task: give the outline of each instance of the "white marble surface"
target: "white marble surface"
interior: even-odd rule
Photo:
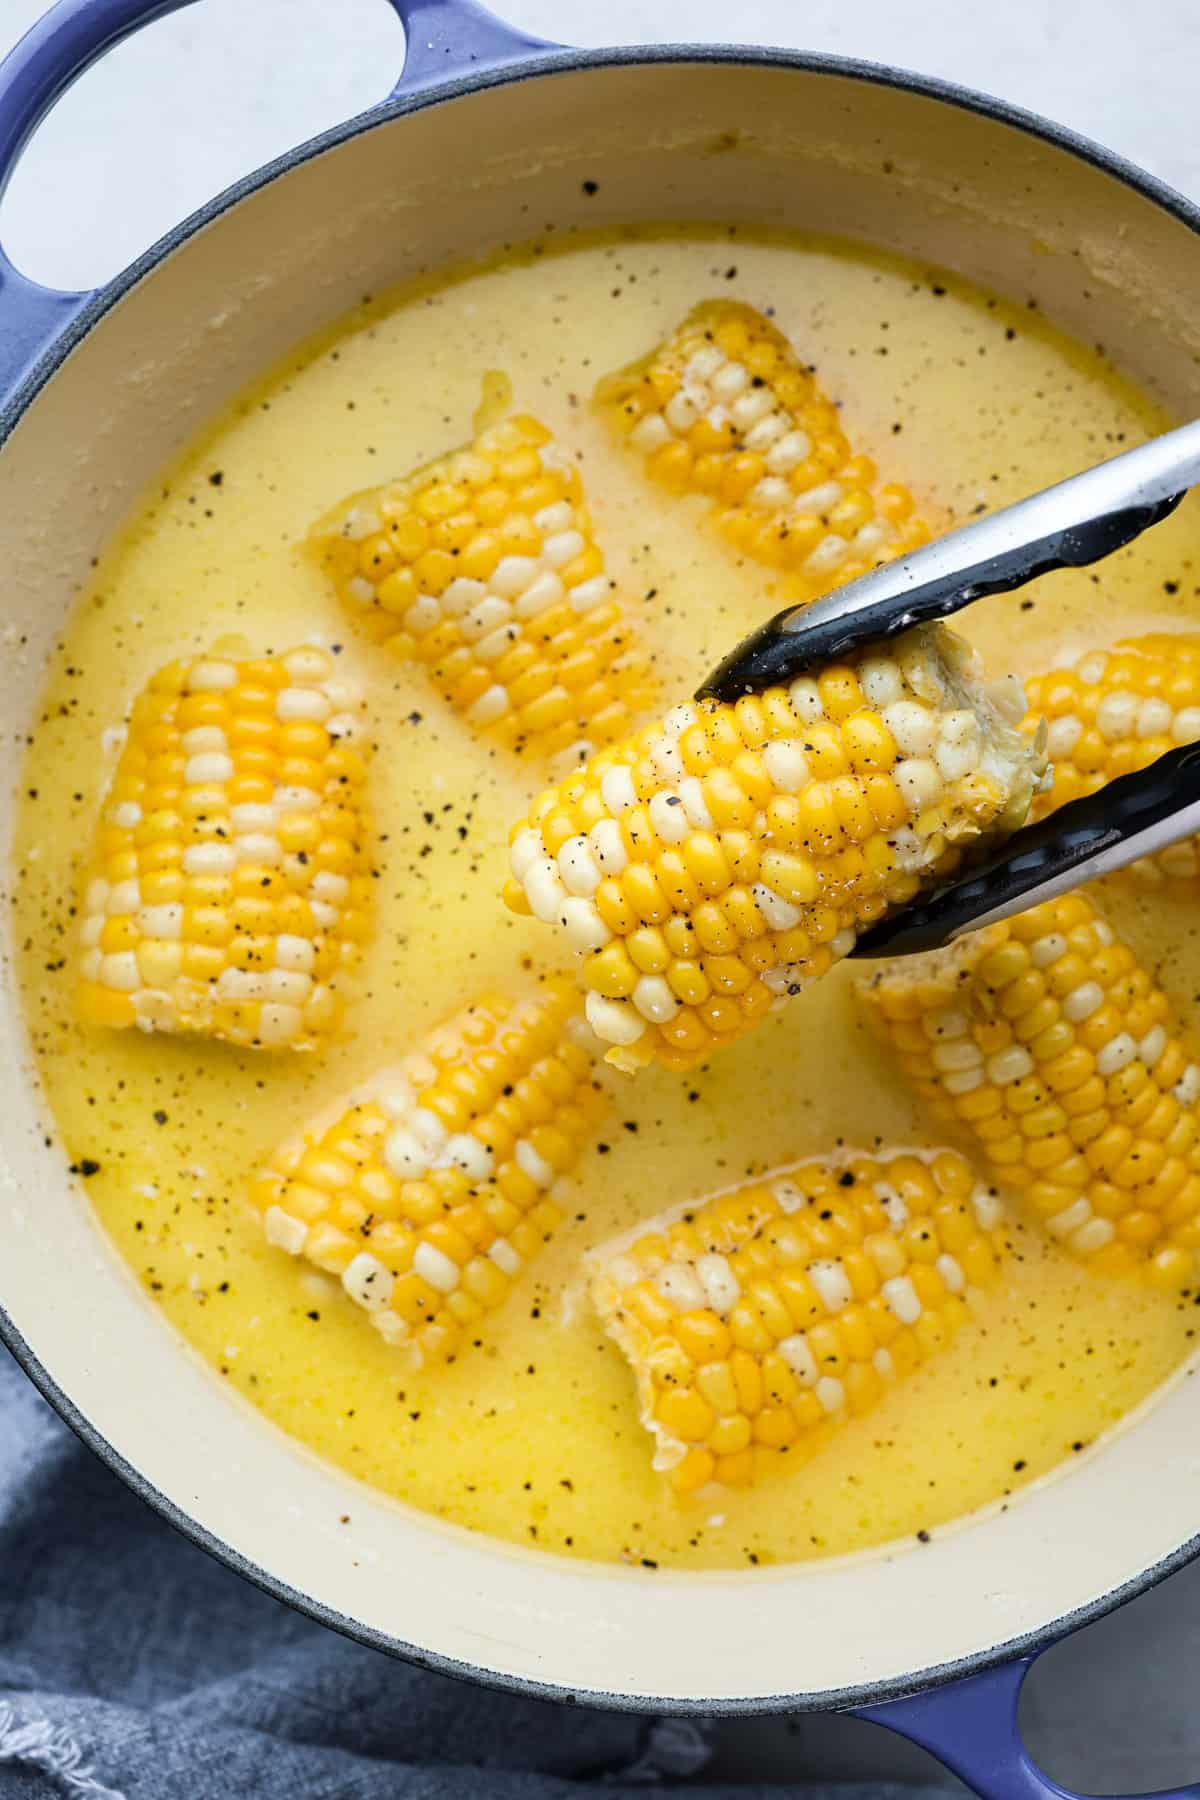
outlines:
[[[402,61],[402,37],[386,0],[203,0],[122,47],[67,96],[31,144],[0,212],[0,234],[19,265],[41,280],[81,287],[107,277],[177,219],[249,168],[383,96]],[[695,0],[508,0],[506,16],[538,35],[585,44],[665,40],[723,40],[792,44],[910,67],[982,88],[1050,115],[1110,145],[1200,199],[1200,144],[1194,128],[1200,16],[1195,0],[1143,0],[1135,7],[1104,0],[811,0],[739,0],[737,7]],[[1194,1700],[1200,1665],[1200,1569],[1198,1565],[1059,1650],[1038,1670],[1024,1712],[1032,1744],[1060,1779],[1091,1790],[1139,1792],[1200,1777],[1200,1724]],[[724,1732],[720,1769],[725,1778],[928,1772],[929,1762],[851,1720],[742,1723]],[[44,0],[0,0],[0,52],[39,16]]]
[[[30,145],[0,213],[0,229],[14,259],[39,279],[81,287],[107,277],[180,217],[249,168],[383,96],[402,61],[402,34],[387,0],[201,0],[123,45],[64,99]],[[913,68],[998,93],[1094,136],[1200,198],[1200,143],[1193,126],[1200,26],[1194,0],[1008,0],[736,0],[504,0],[497,10],[537,35],[583,44],[724,39],[790,44]],[[0,46],[16,36],[44,10],[45,0],[0,0]]]

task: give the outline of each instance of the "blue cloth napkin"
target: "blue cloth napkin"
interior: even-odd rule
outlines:
[[[34,1390],[6,1352],[0,1349],[0,1795],[5,1800],[250,1800],[567,1800],[593,1793],[636,1800],[657,1785],[697,1791],[709,1800],[767,1800],[784,1789],[709,1784],[712,1731],[694,1721],[615,1714],[521,1698],[422,1671],[352,1642],[298,1615],[242,1580],[176,1533],[83,1447]],[[934,1790],[876,1784],[869,1789],[804,1785],[785,1791],[813,1800],[934,1800]]]

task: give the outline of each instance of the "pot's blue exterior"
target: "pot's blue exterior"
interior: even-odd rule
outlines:
[[[583,52],[552,45],[510,28],[471,0],[388,0],[405,25],[408,48],[404,72],[387,102],[252,174],[181,225],[109,285],[92,293],[63,293],[34,284],[16,270],[0,247],[0,445],[43,385],[99,317],[177,245],[230,205],[304,159],[392,117],[496,83],[570,69],[651,62],[749,62],[821,72],[904,88],[1002,121],[1088,161],[1166,209],[1200,236],[1200,213],[1186,200],[1110,153],[1041,119],[969,91],[874,65],[779,51],[678,46]],[[777,1696],[737,1703],[697,1696],[686,1704],[521,1682],[429,1655],[419,1647],[373,1632],[291,1589],[217,1540],[121,1458],[59,1388],[0,1307],[0,1335],[43,1394],[90,1448],[177,1528],[257,1585],[343,1633],[425,1666],[558,1700],[630,1709],[722,1715],[736,1712],[850,1709],[929,1748],[987,1800],[1081,1800],[1042,1774],[1023,1749],[1016,1722],[1021,1683],[1037,1655],[1064,1635],[1164,1579],[1200,1553],[1200,1537],[1082,1612],[1055,1622],[1039,1638],[997,1645],[977,1656],[853,1691]],[[35,126],[71,83],[105,52],[141,26],[182,8],[193,0],[59,0],[0,64],[0,195]],[[1200,1800],[1200,1786],[1161,1795],[1159,1800]]]

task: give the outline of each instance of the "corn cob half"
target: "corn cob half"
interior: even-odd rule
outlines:
[[[939,1120],[952,1121],[981,1144],[999,1180],[1022,1196],[1031,1213],[1063,1246],[1097,1270],[1120,1275],[1144,1268],[1155,1282],[1172,1288],[1195,1278],[1200,1247],[1200,1065],[1184,1046],[1167,997],[1087,898],[1077,893],[966,937],[945,951],[895,961],[863,982],[861,992],[921,1100]]]
[[[1028,684],[1031,729],[1043,715],[1048,723],[1047,747],[1054,763],[1054,784],[1038,803],[1038,817],[1065,803],[1095,792],[1115,778],[1146,768],[1172,747],[1200,741],[1200,634],[1158,634],[1120,641],[1110,651],[1087,654],[1073,665],[1031,678]],[[1144,879],[1194,882],[1200,871],[1200,847],[1192,837],[1132,866]]]
[[[364,773],[356,705],[325,650],[306,646],[284,654],[243,660],[218,654],[174,662],[156,674],[134,705],[122,753],[103,807],[83,899],[78,1009],[87,1024],[203,1034],[253,1048],[310,1050],[330,1036],[340,1012],[339,980],[355,960],[366,933],[370,886],[361,802]]]
[[[1014,727],[1024,708],[1018,684],[987,690],[961,639],[922,627],[879,654],[865,655],[734,704],[686,703],[628,741],[603,751],[539,801],[513,832],[506,903],[557,928],[581,958],[589,1021],[618,1066],[634,1069],[656,1058],[671,1068],[684,1068],[749,1029],[775,1002],[801,989],[852,948],[858,931],[953,867],[965,846],[999,836],[1021,823],[1045,767],[1039,748]]]
[[[874,1158],[854,1153],[802,1164],[648,1220],[630,1234],[591,1253],[588,1262],[593,1303],[635,1372],[643,1422],[656,1439],[655,1465],[684,1493],[714,1480],[735,1487],[751,1482],[782,1453],[807,1457],[849,1416],[867,1412],[888,1386],[945,1345],[968,1317],[973,1291],[993,1284],[1004,1248],[1003,1208],[957,1153],[896,1151]]]
[[[438,690],[469,723],[513,750],[580,762],[592,748],[622,736],[654,694],[649,669],[595,540],[577,469],[543,426],[529,416],[516,416],[481,431],[471,444],[399,480],[352,496],[314,524],[309,540],[344,600],[394,655],[424,664]]]
[[[756,562],[794,575],[800,598],[811,598],[927,541],[930,528],[914,513],[912,495],[900,484],[880,482],[871,459],[851,452],[836,410],[782,333],[761,313],[748,305],[720,300],[700,303],[668,339],[641,361],[600,381],[596,403],[644,460],[648,475],[672,490],[712,497],[712,522],[725,539]]]
[[[522,1000],[487,994],[434,1031],[419,1051],[381,1072],[276,1150],[250,1189],[270,1243],[336,1276],[389,1344],[402,1346],[414,1364],[444,1360],[463,1348],[484,1316],[498,1308],[562,1219],[555,1185],[579,1157],[604,1106],[573,984],[558,978]]]

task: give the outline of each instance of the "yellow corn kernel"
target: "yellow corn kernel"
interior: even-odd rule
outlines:
[[[254,1048],[312,1050],[328,1040],[339,1022],[348,978],[366,933],[372,895],[363,800],[365,765],[353,741],[361,727],[356,700],[337,677],[332,655],[306,645],[282,655],[253,659],[234,651],[174,663],[154,676],[133,705],[126,743],[105,800],[83,889],[77,1006],[87,1022],[203,1035]]]
[[[777,1001],[800,991],[852,948],[858,933],[955,866],[964,846],[996,839],[1020,823],[1044,768],[1040,750],[1001,716],[960,641],[939,629],[920,628],[885,654],[858,657],[729,706],[708,701],[676,707],[666,719],[597,754],[539,800],[512,833],[507,904],[561,929],[583,962],[589,1021],[616,1065],[630,1070],[656,1060],[681,1069],[749,1030]],[[990,799],[982,800],[975,777],[986,756]],[[943,763],[906,754],[913,747],[936,748]],[[704,773],[687,776],[687,745],[706,749],[691,762]],[[874,695],[882,702],[878,713],[861,703]]]
[[[596,388],[596,404],[633,449],[642,454],[648,475],[675,493],[700,493],[710,498],[709,522],[734,548],[773,569],[785,570],[797,598],[809,599],[928,540],[929,527],[913,513],[912,497],[903,486],[880,485],[870,459],[851,456],[835,426],[833,409],[782,333],[763,314],[744,304],[722,300],[700,303],[671,336],[642,360],[603,379]],[[843,718],[862,703],[862,692],[830,682],[830,717]]]
[[[1035,817],[1045,816],[1066,802],[1094,793],[1115,778],[1146,768],[1172,747],[1200,740],[1200,633],[1157,633],[1120,641],[1110,650],[1085,654],[1073,665],[1036,676],[1027,683],[1030,709],[1025,729],[1036,732],[1046,720],[1047,741],[1054,768],[1054,786],[1037,801]],[[1200,872],[1200,840],[1193,836],[1131,866],[1130,874],[1148,884],[1171,883],[1195,888]]]
[[[632,1233],[598,1248],[586,1258],[591,1297],[605,1328],[629,1360],[637,1385],[642,1421],[657,1442],[657,1460],[679,1492],[691,1492],[711,1481],[742,1486],[760,1471],[748,1454],[754,1444],[797,1457],[810,1454],[843,1419],[870,1409],[889,1384],[949,1342],[969,1316],[977,1288],[991,1284],[1006,1248],[1003,1211],[954,1150],[866,1155],[844,1152],[831,1161],[798,1165],[646,1221]],[[897,1195],[911,1206],[909,1218],[896,1205]]]
[[[956,1119],[975,1136],[1005,1184],[1021,1195],[1036,1222],[1069,1251],[1097,1269],[1115,1273],[1140,1268],[1161,1286],[1169,1271],[1194,1280],[1193,1236],[1200,1216],[1200,1060],[1189,1057],[1165,995],[1084,894],[1077,893],[962,939],[948,950],[889,964],[859,985],[865,1003],[918,1091],[940,1118]],[[1027,1037],[1021,1023],[1035,1013],[1040,1029]],[[1115,1256],[1121,1243],[1134,1255]]]
[[[489,993],[436,1029],[417,1053],[373,1076],[355,1096],[324,1111],[302,1134],[281,1144],[251,1184],[250,1198],[261,1214],[268,1242],[338,1274],[349,1297],[362,1307],[388,1343],[401,1347],[415,1365],[463,1347],[462,1331],[502,1305],[517,1277],[552,1234],[563,1215],[552,1196],[590,1139],[604,1105],[589,1052],[580,1047],[578,999],[570,981],[556,977],[518,1002]]]
[[[423,664],[437,690],[473,727],[513,750],[572,767],[598,745],[623,736],[653,699],[654,684],[646,656],[637,645],[626,607],[616,596],[594,539],[577,469],[538,421],[522,414],[482,430],[470,445],[389,484],[352,495],[316,522],[309,535],[310,547],[330,575],[343,602],[394,655]]]

